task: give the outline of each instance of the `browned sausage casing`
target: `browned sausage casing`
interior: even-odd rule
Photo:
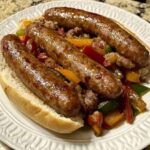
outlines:
[[[35,58],[32,54],[28,53],[25,47],[21,44],[19,39],[14,35],[6,35],[2,40],[3,54],[9,66],[15,71],[17,75],[21,80],[29,89],[43,100],[45,104],[47,104],[53,108],[58,112],[65,115],[66,116],[74,116],[78,114],[80,109],[80,103],[77,95],[74,90],[70,88],[67,84],[58,78],[54,73],[50,71]]]
[[[35,23],[27,27],[27,35],[30,37],[43,48],[44,48],[51,57],[65,68],[69,69],[76,73],[76,74],[81,80],[84,83],[90,88],[94,91],[107,97],[111,98],[115,98],[120,95],[122,90],[122,86],[121,82],[117,80],[113,74],[107,70],[101,65],[95,62],[79,51],[78,49],[68,42],[63,38],[57,34],[54,30],[48,29],[39,25]]]
[[[148,58],[149,54],[145,47],[138,42],[135,38],[124,30],[118,25],[115,22],[108,18],[97,14],[92,13],[82,10],[72,8],[62,7],[55,7],[57,8],[52,8],[47,10],[44,15],[45,19],[48,20],[57,21],[59,25],[64,26],[69,28],[80,27],[86,32],[94,33],[94,34],[99,36],[112,46],[116,48],[116,49],[119,53],[133,61],[136,65],[140,67],[145,66],[148,62]]]

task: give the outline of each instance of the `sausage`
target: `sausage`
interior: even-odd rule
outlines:
[[[122,56],[115,52],[110,52],[112,53],[109,53],[104,56],[105,58],[105,62],[112,65],[113,64],[115,64],[121,67],[123,66],[124,68],[131,69],[135,67],[135,64],[131,63],[133,62],[128,59]]]
[[[86,87],[82,87],[79,85],[74,84],[76,83],[70,82],[69,81],[69,85],[74,88],[76,89],[74,90],[76,90],[79,97],[79,98],[81,105],[81,110],[83,110],[84,114],[88,114],[92,112],[97,109],[98,105],[98,100],[99,102],[97,95],[90,90],[86,89]],[[54,72],[56,76],[58,76],[62,81],[63,79],[63,81],[68,83],[68,82],[63,75],[58,72],[55,68],[57,68],[62,67],[56,63],[50,56],[49,58],[45,52],[40,52],[40,49],[37,44],[36,45],[32,39],[28,39],[27,43],[26,41],[26,46],[28,50],[30,50],[29,52],[33,54],[35,56],[40,60],[41,60],[44,65],[53,72]],[[33,42],[37,50],[33,51],[32,48]],[[36,54],[38,50],[39,54],[37,56]],[[43,59],[40,58],[44,57],[43,58]]]
[[[6,36],[2,39],[2,42],[3,54],[7,62],[11,69],[15,71],[17,75],[26,86],[35,94],[46,104],[53,108],[59,113],[64,115],[68,117],[72,116],[76,116],[79,113],[81,104],[80,105],[79,98],[76,92],[72,89],[64,82],[57,77],[54,73],[47,69],[44,65],[39,62],[39,60],[34,57],[31,53],[27,52],[27,51],[26,47],[21,44],[20,41],[17,36],[11,34]]]
[[[97,109],[94,108],[98,108],[99,100],[98,102],[97,95],[95,93],[94,94],[92,90],[85,89],[87,90],[82,90],[81,94],[81,98],[79,99],[81,99],[82,111],[86,113],[88,112],[89,114],[93,112],[93,111]]]
[[[48,29],[38,24],[34,23],[30,25],[29,25],[26,30],[27,35],[31,38],[37,43],[44,49],[46,50],[47,54],[60,64],[65,68],[72,70],[81,80],[84,83],[91,89],[97,93],[105,96],[111,98],[115,98],[121,94],[122,90],[122,85],[120,81],[115,78],[115,76],[101,65],[97,63],[89,58],[70,43],[68,42],[54,31],[55,30],[49,29]]]
[[[44,16],[46,20],[56,21],[61,26],[68,27],[66,28],[82,27],[85,32],[89,32],[91,33],[99,36],[108,43],[116,49],[120,54],[133,61],[138,67],[142,67],[148,64],[148,59],[149,53],[143,45],[138,42],[134,37],[124,30],[118,25],[115,22],[108,18],[94,13],[92,13],[82,10],[72,8],[62,7],[57,7],[55,8],[51,8],[45,11]]]

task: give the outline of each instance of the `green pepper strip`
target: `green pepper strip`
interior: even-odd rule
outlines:
[[[133,112],[134,116],[138,115],[140,112],[136,107],[132,105]]]
[[[107,114],[112,111],[116,109],[119,105],[119,103],[118,99],[116,100],[112,100],[103,102],[99,104],[98,109],[99,111],[105,114]]]
[[[150,91],[150,88],[147,87],[143,85],[139,84],[131,84],[131,88],[140,96],[142,96],[148,92]]]
[[[107,53],[105,54],[110,53],[115,51],[114,48],[107,44],[105,48],[105,53]]]
[[[20,29],[16,31],[16,35],[19,36],[24,36],[25,34],[25,30],[24,29]]]

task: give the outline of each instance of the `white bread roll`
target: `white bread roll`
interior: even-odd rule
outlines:
[[[7,95],[10,101],[11,101],[27,116],[42,126],[46,128],[54,131],[58,133],[70,133],[74,131],[83,126],[83,121],[81,117],[81,116],[76,117],[72,118],[67,118],[58,113],[53,109],[48,106],[49,105],[44,104],[42,100],[41,100],[28,89],[21,81],[16,75],[8,66],[2,54],[2,52],[0,49],[0,83],[2,87]]]

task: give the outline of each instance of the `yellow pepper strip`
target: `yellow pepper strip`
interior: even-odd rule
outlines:
[[[19,38],[22,42],[23,41],[25,40],[25,36],[19,36]]]
[[[132,100],[131,102],[134,108],[135,108],[141,113],[146,111],[146,103],[141,99],[137,99],[139,100]]]
[[[93,39],[79,38],[81,39],[71,38],[67,38],[66,40],[76,46],[79,47],[89,46],[92,45]]]
[[[119,123],[124,120],[124,113],[122,113],[117,110],[115,111],[114,111],[110,113],[104,117],[104,123],[111,128],[115,126]]]
[[[66,69],[60,68],[55,68],[55,70],[57,70],[59,72],[68,79],[68,80],[73,82],[77,84],[81,81],[80,80],[72,71]]]
[[[23,19],[25,20],[21,20],[21,22],[19,23],[21,23],[19,28],[16,32],[17,36],[19,36],[21,40],[25,34],[25,28],[32,23],[32,20]]]
[[[103,130],[102,126],[103,122],[103,114],[100,112],[98,111],[93,112],[92,114],[88,115],[87,122],[89,126],[91,126],[96,136],[100,136],[101,135]]]
[[[103,129],[103,128],[96,125],[93,125],[92,128],[96,136],[98,136],[102,135]]]
[[[25,20],[21,20],[21,24],[23,27],[27,27],[29,25],[33,22],[32,20],[24,19]]]
[[[136,72],[132,71],[130,71],[126,73],[126,79],[131,82],[138,83],[140,83],[140,74]]]

